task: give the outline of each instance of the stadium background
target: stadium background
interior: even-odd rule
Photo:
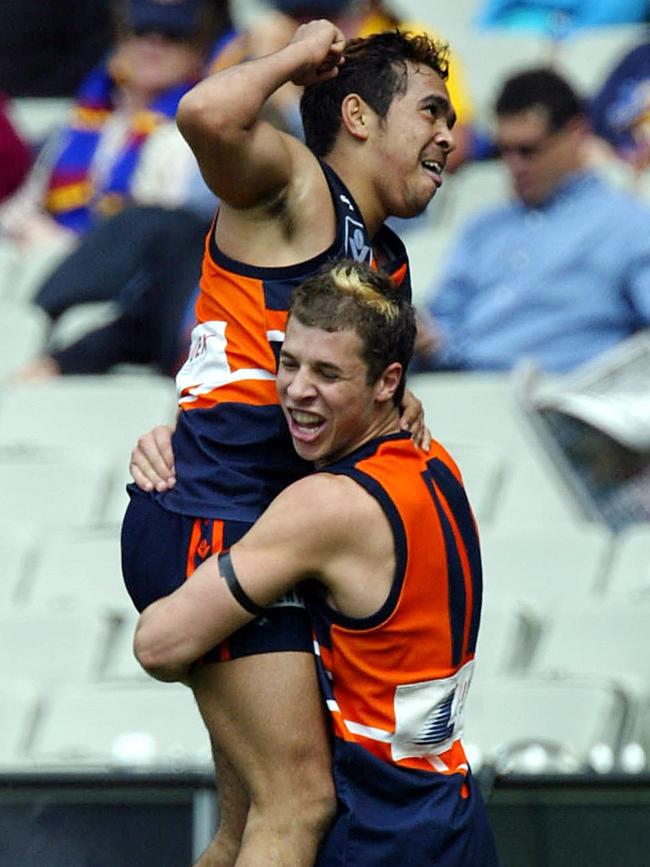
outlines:
[[[145,369],[123,369],[102,377],[72,377],[41,384],[11,384],[6,377],[43,344],[48,329],[29,299],[56,250],[18,266],[8,248],[0,245],[0,590],[0,867],[184,865],[208,840],[216,818],[209,749],[190,696],[183,688],[152,685],[138,670],[129,651],[134,618],[119,578],[118,529],[125,502],[126,463],[137,435],[175,414],[173,384]],[[458,459],[476,509],[485,548],[486,602],[477,676],[468,711],[466,740],[489,805],[505,867],[588,867],[650,864],[650,701],[650,617],[650,525],[632,523],[616,532],[595,517],[538,436],[514,378],[504,374],[418,374],[411,385],[424,401],[430,426]],[[489,125],[491,99],[503,75],[536,61],[552,61],[589,94],[626,49],[640,39],[641,24],[584,29],[560,43],[540,33],[476,28],[477,0],[403,0],[394,4],[407,18],[431,25],[449,41],[461,60],[478,119]],[[502,195],[507,185],[498,162],[468,166],[446,182],[425,218],[404,233],[413,261],[416,301],[430,289],[449,244],[468,215]],[[62,119],[67,99],[30,97],[14,101],[15,123],[36,146]],[[62,341],[86,327],[106,311],[80,310],[59,326]],[[259,3],[234,1],[234,13],[244,25],[262,11]]]

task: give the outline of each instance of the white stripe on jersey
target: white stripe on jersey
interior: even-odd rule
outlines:
[[[179,403],[192,403],[195,397],[208,393],[217,388],[244,380],[275,380],[275,374],[269,370],[252,368],[231,371],[226,352],[227,342],[225,334],[226,323],[222,321],[209,321],[198,325],[193,329],[191,346],[188,359],[179,371],[176,378],[177,391],[180,396],[184,391],[188,393],[180,399]],[[283,332],[268,332],[274,334]]]
[[[351,733],[360,735],[367,738],[381,742],[390,743],[393,736],[391,732],[388,732],[378,728],[367,726],[348,720],[344,720],[346,726]]]

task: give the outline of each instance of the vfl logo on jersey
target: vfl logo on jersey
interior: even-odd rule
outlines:
[[[366,236],[363,224],[347,215],[345,218],[345,235],[344,244],[345,254],[357,262],[365,262],[372,265],[372,251],[370,247],[366,242]]]
[[[349,210],[354,211],[354,207],[348,197],[342,194],[339,195],[339,200],[344,203],[348,206]]]

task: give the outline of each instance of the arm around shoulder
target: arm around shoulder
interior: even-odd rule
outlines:
[[[327,541],[336,547],[338,500],[328,483],[322,479],[309,477],[291,486],[275,500],[246,536],[231,549],[230,554],[237,581],[253,608],[269,605],[306,577],[316,575],[326,559]],[[220,571],[218,554],[204,562],[177,590],[147,607],[139,618],[134,641],[134,652],[141,665],[155,678],[168,681],[183,680],[190,665],[242,626],[251,621],[255,615],[237,600]]]

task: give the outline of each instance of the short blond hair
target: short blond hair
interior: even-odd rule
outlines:
[[[405,372],[412,357],[416,330],[414,310],[404,293],[386,273],[352,260],[342,260],[327,266],[319,273],[309,278],[295,290],[288,312],[305,326],[320,328],[329,332],[351,330],[357,333],[362,343],[362,357],[367,366],[367,382],[374,383],[390,363],[399,362]],[[404,376],[395,397],[395,402],[398,406],[403,396]]]

